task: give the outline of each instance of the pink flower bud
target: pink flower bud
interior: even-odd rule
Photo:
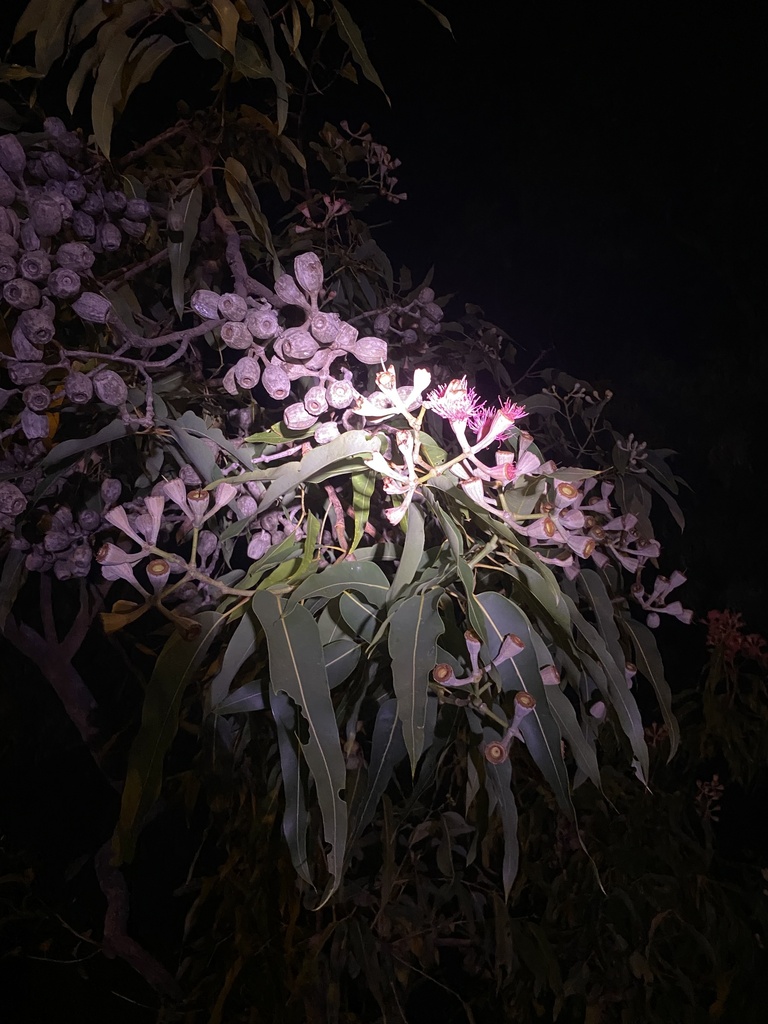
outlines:
[[[308,252],[297,256],[294,261],[294,272],[296,280],[299,284],[310,297],[314,304],[323,284],[323,268],[321,262],[314,252]]]

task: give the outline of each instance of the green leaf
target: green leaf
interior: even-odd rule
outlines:
[[[323,658],[330,688],[333,689],[347,679],[359,662],[361,652],[360,645],[348,637],[336,640],[323,647]]]
[[[340,37],[350,48],[354,60],[368,80],[380,89],[391,106],[391,101],[385,92],[382,83],[369,58],[359,28],[344,5],[338,0],[333,0],[333,6],[336,16],[336,22]]]
[[[256,652],[261,634],[261,630],[254,616],[250,611],[245,611],[226,646],[220,670],[210,684],[207,701],[208,709],[218,714],[220,706],[226,699],[231,685],[237,673],[249,657]]]
[[[42,74],[47,74],[53,64],[64,52],[66,36],[66,29],[73,10],[80,0],[31,0],[16,26],[13,41],[17,42],[31,31],[35,31],[35,65]]]
[[[284,66],[275,46],[274,33],[270,13],[263,0],[247,0],[248,6],[264,39],[270,56],[271,68],[271,73],[276,88],[278,133],[282,133],[285,127],[288,111],[288,89]]]
[[[115,107],[121,95],[122,78],[128,56],[136,40],[126,35],[118,35],[110,45],[98,67],[91,103],[93,128],[96,143],[106,157],[110,157],[111,139]]]
[[[405,542],[398,567],[390,590],[390,602],[398,597],[401,591],[413,581],[424,552],[425,534],[424,518],[416,505],[411,504],[407,514],[407,529]]]
[[[369,601],[378,607],[384,603],[389,592],[389,581],[381,569],[375,563],[339,561],[324,569],[298,586],[286,601],[286,609],[290,610],[300,602],[312,597],[319,597],[326,601],[338,596],[347,590],[353,590],[361,594]]]
[[[235,52],[240,16],[235,6],[228,0],[210,0],[210,5],[215,11],[220,27],[223,47],[234,56]]]
[[[263,710],[268,706],[264,698],[263,683],[256,681],[252,681],[239,687],[228,696],[219,704],[213,707],[211,713],[216,715],[255,712]]]
[[[168,36],[157,34],[141,40],[141,51],[137,43],[137,56],[129,66],[127,79],[122,99],[124,106],[132,93],[137,87],[150,81],[156,70],[177,46]]]
[[[262,53],[253,41],[239,34],[236,44],[234,69],[248,79],[259,79],[272,77],[271,71]]]
[[[143,705],[141,726],[131,746],[119,820],[113,838],[116,864],[130,862],[134,855],[137,838],[144,818],[161,792],[164,758],[177,732],[180,706],[184,692],[204,658],[222,622],[222,615],[208,611],[193,617],[201,626],[201,634],[193,640],[185,640],[177,633],[172,634],[159,656],[147,687]]]
[[[431,12],[441,25],[444,28],[453,36],[453,32],[449,20],[437,9],[425,0],[417,0],[421,4]]]
[[[339,599],[339,612],[343,621],[351,631],[353,636],[367,643],[371,643],[376,633],[379,623],[377,616],[377,610],[362,601],[354,593],[344,592]]]
[[[184,314],[185,276],[189,261],[191,248],[197,234],[202,205],[202,190],[199,183],[173,206],[174,211],[181,215],[183,223],[183,236],[180,242],[168,240],[168,247],[171,270],[172,293],[174,306],[180,320]]]
[[[302,714],[308,735],[307,741],[301,743],[301,750],[315,784],[323,821],[325,842],[330,845],[327,862],[331,883],[323,898],[323,904],[340,885],[347,828],[347,808],[340,795],[345,785],[346,772],[333,705],[331,700],[317,625],[309,610],[298,604],[286,611],[280,598],[274,594],[264,591],[253,596],[252,605],[266,635],[269,654],[271,688],[274,693],[284,692],[289,696]]]
[[[639,672],[650,682],[654,689],[670,739],[670,752],[668,760],[673,757],[679,745],[680,737],[678,722],[672,711],[672,693],[665,677],[662,660],[653,633],[644,625],[631,618],[623,623],[633,642],[634,660]]]
[[[264,217],[254,186],[244,166],[233,157],[228,157],[225,163],[225,183],[228,196],[237,215],[248,227],[253,235],[267,250],[272,257],[276,277],[281,270],[268,220]]]
[[[368,782],[366,796],[358,814],[354,832],[355,836],[359,835],[371,821],[396,767],[407,757],[407,751],[403,737],[402,724],[397,714],[398,704],[397,699],[391,698],[382,703],[378,710],[373,732],[370,758],[368,768]]]
[[[379,452],[381,443],[380,438],[376,436],[369,436],[364,430],[352,430],[344,433],[327,444],[316,447],[310,451],[298,462],[290,462],[280,466],[261,501],[258,510],[261,513],[271,506],[276,500],[304,483],[309,482],[329,472],[341,462],[369,452]]]
[[[308,867],[306,839],[309,821],[305,794],[307,786],[306,778],[307,766],[305,759],[301,756],[301,747],[297,738],[296,709],[284,693],[273,694],[269,704],[275,720],[285,806],[281,823],[282,831],[287,843],[295,870],[311,886],[312,880]]]
[[[43,459],[40,465],[45,468],[55,465],[67,458],[95,448],[102,444],[111,443],[129,434],[129,430],[121,420],[113,420],[94,435],[81,438],[76,438],[56,444]]]
[[[407,599],[397,608],[390,623],[388,645],[392,663],[393,686],[398,702],[398,716],[403,725],[403,733],[413,775],[424,747],[429,677],[436,663],[437,638],[445,631],[438,609],[438,603],[443,592],[442,588],[435,588],[430,591]]]
[[[505,763],[496,765],[485,762],[485,777],[486,789],[493,800],[501,818],[503,838],[502,880],[504,889],[504,897],[507,902],[519,869],[518,812],[512,789],[512,764],[508,759]],[[487,727],[484,731],[486,743],[499,738],[498,734]]]
[[[553,791],[563,812],[570,818],[574,816],[568,776],[562,756],[560,731],[552,714],[540,673],[531,628],[526,616],[516,605],[501,594],[488,592],[477,595],[487,620],[488,645],[482,651],[483,661],[487,664],[497,655],[504,637],[509,634],[516,634],[526,646],[517,655],[495,668],[505,690],[524,690],[532,694],[537,702],[532,712],[521,721],[520,730],[531,755]]]
[[[631,693],[624,673],[625,661],[617,665],[604,639],[595,627],[584,618],[571,598],[567,594],[563,596],[569,607],[574,626],[591,647],[602,671],[594,672],[594,667],[585,660],[593,680],[600,690],[607,703],[614,709],[624,732],[629,739],[635,758],[636,767],[641,781],[646,782],[648,777],[649,758],[647,746],[645,742],[641,716],[635,700]]]
[[[374,491],[376,482],[376,475],[370,471],[363,471],[352,475],[351,480],[353,492],[354,531],[353,538],[347,556],[355,551],[364,535],[365,527],[368,523],[370,512],[371,497]]]

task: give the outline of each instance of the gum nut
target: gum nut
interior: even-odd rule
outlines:
[[[26,154],[21,144],[13,133],[0,136],[0,167],[7,172],[10,176],[18,178],[23,172],[26,166]]]
[[[247,350],[253,342],[253,336],[243,322],[235,321],[228,321],[220,328],[220,335],[221,339],[227,347],[237,350]]]
[[[246,315],[245,320],[245,325],[254,337],[260,340],[267,340],[275,337],[279,329],[279,325],[277,316],[275,312],[271,310],[266,310],[250,309]]]
[[[16,260],[9,254],[4,252],[0,252],[0,283],[5,283],[16,278],[18,270]]]
[[[104,204],[102,195],[98,192],[93,191],[87,194],[85,198],[81,201],[80,207],[82,211],[94,217],[100,216],[104,210]]]
[[[73,214],[72,223],[72,229],[77,238],[83,240],[93,240],[96,236],[96,224],[92,216],[79,210]]]
[[[69,199],[73,204],[79,206],[85,200],[87,193],[85,185],[81,180],[75,179],[67,182],[64,186],[63,191],[63,195]]]
[[[68,300],[75,298],[79,293],[82,287],[80,278],[75,270],[67,268],[58,268],[49,275],[47,285],[48,289],[52,295],[59,299]]]
[[[6,283],[3,287],[3,297],[10,307],[21,310],[36,308],[40,302],[40,291],[35,284],[22,278],[17,278]]]
[[[273,365],[269,365],[262,370],[261,383],[268,394],[274,399],[279,400],[283,400],[290,394],[291,384],[289,377],[281,367]]]
[[[331,314],[320,312],[313,314],[310,323],[310,330],[314,338],[322,345],[329,345],[333,343],[339,331],[341,324],[340,317],[336,314]]]
[[[209,320],[218,319],[219,317],[218,307],[219,297],[218,293],[205,289],[199,289],[193,293],[190,302],[191,307],[201,318]]]
[[[52,151],[46,151],[41,156],[41,163],[46,174],[50,178],[63,183],[68,181],[70,174],[70,170],[68,165],[64,159],[58,152]]]
[[[43,194],[38,196],[29,205],[29,219],[34,230],[40,237],[53,237],[61,231],[62,225],[62,213],[58,202],[53,196]]]
[[[80,273],[90,270],[94,263],[95,257],[89,245],[81,241],[65,242],[59,246],[55,254],[55,258],[59,266],[70,268]]]
[[[23,311],[18,318],[17,325],[25,337],[34,344],[42,346],[51,341],[55,332],[55,326],[52,318],[41,309],[36,308]]]
[[[35,282],[41,281],[49,276],[51,269],[51,264],[48,255],[42,250],[26,252],[21,255],[19,259],[18,266],[20,275],[26,279]]]
[[[106,252],[115,252],[119,250],[122,244],[122,234],[118,226],[108,221],[102,221],[99,226],[97,233],[98,241],[102,248]]]
[[[283,421],[289,430],[300,431],[308,429],[316,423],[317,417],[310,414],[306,409],[302,403],[294,403],[286,408],[283,413]]]
[[[314,299],[322,288],[324,275],[322,263],[314,252],[307,252],[296,257],[294,261],[294,276],[299,285]]]
[[[388,348],[386,341],[376,337],[371,336],[358,339],[351,350],[356,359],[367,365],[376,365],[386,360]]]
[[[122,378],[114,371],[107,369],[100,369],[93,376],[92,381],[95,393],[101,402],[113,406],[119,406],[125,403],[127,399],[127,387]]]
[[[126,204],[124,214],[125,218],[134,221],[145,221],[149,219],[151,211],[150,206],[146,199],[140,198],[134,198],[128,200]]]
[[[104,193],[103,200],[103,207],[110,215],[121,215],[126,208],[128,201],[126,194],[120,190],[114,190]]]
[[[282,354],[284,359],[299,363],[304,363],[313,357],[318,350],[318,343],[309,332],[300,328],[292,328],[284,332],[281,340]]]
[[[218,309],[220,316],[228,320],[235,321],[243,321],[248,311],[248,307],[245,299],[241,296],[235,293],[225,293],[219,296],[218,305]]]
[[[21,514],[26,508],[28,503],[27,499],[18,487],[9,481],[0,481],[0,513],[8,516],[15,517]]]
[[[147,225],[143,222],[131,220],[127,218],[121,218],[118,223],[121,230],[129,237],[137,240],[143,238],[147,230]]]
[[[101,295],[93,292],[83,292],[73,304],[72,309],[83,321],[97,323],[105,323],[112,309],[111,303]]]
[[[305,297],[299,289],[294,279],[291,275],[285,274],[275,280],[275,292],[282,301],[288,305],[296,305],[302,308],[307,308],[308,304]]]
[[[64,379],[64,390],[67,397],[73,404],[82,405],[90,401],[93,395],[93,386],[90,377],[79,371],[73,371]]]
[[[16,200],[17,196],[17,192],[16,188],[5,170],[0,169],[0,206],[5,207],[11,206]]]

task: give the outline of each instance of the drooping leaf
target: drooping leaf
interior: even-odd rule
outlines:
[[[129,71],[123,94],[122,101],[124,106],[132,93],[137,87],[150,81],[156,70],[177,46],[168,36],[157,34],[141,39],[141,51],[137,43],[138,56],[134,53],[134,60],[130,61]]]
[[[358,547],[364,535],[364,530],[368,523],[370,513],[371,497],[375,489],[376,477],[372,471],[364,471],[353,474],[351,478],[353,493],[354,530],[352,542],[346,555],[352,554]]]
[[[183,225],[183,234],[181,240],[174,240],[169,234],[168,247],[170,264],[173,302],[179,319],[184,315],[185,276],[189,261],[191,248],[197,234],[202,205],[202,190],[199,183],[173,206],[174,213],[181,217]]]
[[[417,506],[411,504],[407,514],[407,530],[405,542],[396,573],[391,587],[390,600],[397,598],[402,590],[408,586],[414,579],[424,551],[425,534],[424,519]]]
[[[133,857],[138,836],[144,817],[159,796],[162,784],[164,758],[178,730],[178,718],[183,694],[205,656],[222,622],[222,615],[207,610],[194,617],[201,627],[200,635],[193,640],[184,640],[177,632],[169,639],[157,660],[145,693],[141,725],[130,749],[126,779],[122,797],[120,815],[113,839],[116,863],[130,862]]]
[[[397,700],[392,698],[383,702],[377,712],[373,732],[368,773],[368,783],[366,795],[355,824],[355,836],[359,835],[372,820],[379,802],[398,764],[408,755],[403,737],[402,724],[397,713]]]
[[[327,444],[312,449],[300,461],[287,463],[279,468],[261,500],[258,511],[263,512],[273,504],[276,500],[303,483],[318,479],[326,472],[331,473],[338,468],[339,464],[364,453],[379,452],[381,443],[380,438],[368,435],[364,430],[353,430],[344,433]]]
[[[274,33],[270,13],[264,0],[246,0],[265,42],[270,56],[271,75],[275,83],[276,91],[278,132],[282,133],[286,124],[288,112],[288,89],[284,66],[275,46]]]
[[[246,611],[241,618],[235,630],[226,645],[220,670],[210,684],[207,702],[209,710],[218,713],[229,692],[230,687],[237,673],[248,658],[256,652],[262,630],[251,611]]]
[[[268,706],[264,696],[264,688],[261,682],[252,681],[239,687],[218,704],[212,708],[212,714],[219,715],[254,712],[263,710]]]
[[[485,763],[485,779],[486,787],[492,796],[501,819],[504,844],[502,863],[502,879],[505,901],[508,899],[519,869],[519,843],[517,834],[518,822],[518,812],[512,789],[512,763],[508,760],[499,765]],[[484,729],[485,739],[487,743],[499,737],[492,729]]]
[[[431,12],[441,25],[444,28],[453,35],[452,29],[449,21],[446,16],[439,11],[439,10],[425,0],[417,0],[421,4]]]
[[[91,450],[103,444],[111,443],[129,434],[129,429],[120,419],[113,420],[94,435],[80,438],[74,438],[54,445],[41,462],[42,468],[47,468],[75,455]]]
[[[349,638],[341,638],[330,643],[323,647],[323,657],[329,686],[332,690],[347,679],[359,662],[361,654],[361,649],[359,644]]]
[[[229,156],[225,162],[225,183],[228,195],[237,215],[248,227],[253,235],[266,249],[272,257],[275,276],[280,274],[280,264],[275,248],[269,223],[262,212],[260,203],[251,179],[242,163]]]
[[[669,760],[673,757],[679,745],[680,737],[679,726],[672,709],[672,694],[664,673],[662,660],[652,631],[642,624],[629,617],[623,624],[633,642],[634,660],[640,674],[650,682],[654,689],[668,733],[670,742]]]
[[[362,563],[343,561],[333,564],[300,585],[286,601],[286,607],[289,611],[299,602],[312,597],[320,597],[325,600],[329,600],[340,595],[347,590],[353,590],[360,594],[377,607],[383,604],[389,592],[389,581],[381,569],[374,563],[366,562]]]
[[[46,75],[53,63],[63,54],[67,35],[66,29],[74,8],[80,0],[30,0],[18,22],[14,33],[13,42],[17,42],[31,32],[35,31],[35,63],[37,70]]]
[[[96,143],[104,155],[109,159],[115,107],[121,95],[121,84],[127,58],[134,44],[134,39],[125,35],[118,35],[110,44],[97,70],[91,103],[92,121]]]
[[[213,8],[219,22],[223,47],[231,54],[235,56],[235,46],[238,34],[238,27],[240,19],[240,15],[231,0],[210,0],[210,4]]]
[[[315,785],[323,822],[325,842],[331,846],[326,857],[331,880],[323,901],[327,900],[340,884],[347,829],[347,807],[340,795],[345,785],[346,772],[333,705],[331,700],[317,625],[309,611],[297,603],[288,612],[279,596],[263,590],[252,597],[252,607],[266,634],[269,654],[271,691],[286,693],[302,714],[307,733],[306,742],[302,741],[301,748]]]
[[[389,628],[388,645],[392,663],[393,684],[398,703],[398,716],[403,725],[403,735],[410,759],[413,775],[424,747],[429,677],[436,663],[437,638],[445,631],[438,609],[438,603],[443,592],[442,588],[435,588],[426,593],[414,595],[398,606],[392,617]]]
[[[380,79],[369,58],[360,30],[347,9],[339,0],[333,0],[333,6],[336,16],[336,22],[340,37],[350,48],[353,59],[368,80],[380,89],[391,106],[391,102],[384,89]]]
[[[307,778],[307,764],[302,755],[302,748],[297,738],[296,708],[283,692],[271,693],[270,706],[275,720],[281,768],[281,775],[285,804],[281,825],[295,870],[308,884],[312,884],[307,858],[307,833],[309,821],[306,798]]]

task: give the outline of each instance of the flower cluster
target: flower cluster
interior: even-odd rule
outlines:
[[[758,633],[745,634],[742,614],[728,611],[709,610],[705,621],[707,628],[706,644],[711,649],[720,649],[727,662],[732,664],[739,655],[768,668],[768,646],[765,639]]]

